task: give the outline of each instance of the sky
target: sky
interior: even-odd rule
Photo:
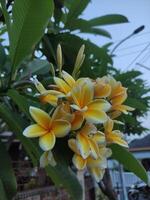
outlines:
[[[114,59],[114,66],[119,69],[123,71],[134,69],[140,70],[143,73],[142,78],[147,81],[148,85],[150,85],[150,70],[145,69],[137,65],[136,63],[139,63],[150,68],[150,0],[92,0],[86,9],[82,16],[83,18],[88,19],[108,14],[120,14],[124,15],[129,19],[129,23],[120,24],[116,25],[110,25],[100,27],[104,28],[112,34],[112,39],[108,39],[104,37],[98,36],[89,35],[85,35],[85,37],[96,43],[98,45],[102,45],[109,42],[113,42],[115,46],[120,40],[121,40],[130,34],[138,27],[145,24],[145,28],[142,32],[128,40],[119,47],[115,52],[116,56]],[[146,119],[143,119],[143,122],[146,127],[150,128],[150,112],[149,115]]]
[[[145,28],[142,32],[128,40],[119,47],[115,52],[116,56],[114,60],[114,65],[118,68],[122,70],[138,69],[144,73],[144,78],[150,83],[150,71],[149,71],[135,64],[139,62],[145,66],[150,67],[150,45],[142,54],[141,52],[150,42],[150,22],[149,24],[150,16],[150,0],[102,0],[92,0],[91,2],[85,11],[82,17],[86,19],[90,19],[96,17],[108,14],[121,14],[125,15],[128,19],[129,23],[120,24],[116,25],[109,25],[101,27],[104,28],[111,33],[113,39],[108,39],[104,37],[89,35],[86,36],[98,45],[102,45],[110,41],[116,44],[121,40],[130,34],[138,27],[145,24]],[[134,59],[138,56],[139,53],[140,55],[136,61],[131,64]]]

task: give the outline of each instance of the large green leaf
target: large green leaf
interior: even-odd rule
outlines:
[[[111,15],[106,15],[99,17],[94,18],[90,20],[89,19],[89,23],[93,26],[109,25],[113,24],[124,23],[128,22],[128,20],[125,16],[117,14],[109,14]]]
[[[52,179],[58,187],[65,187],[71,196],[71,199],[76,200],[82,200],[82,188],[79,182],[78,181],[76,176],[73,171],[69,167],[58,161],[56,167],[54,167],[48,166],[46,169],[47,173]]]
[[[32,160],[33,163],[36,167],[37,163],[37,159],[36,156],[38,156],[38,153],[36,148],[32,141],[23,136],[22,131],[23,133],[24,125],[23,120],[20,115],[18,115],[11,110],[4,104],[1,103],[0,106],[0,117],[6,122],[9,127],[10,130],[15,133],[16,137],[21,141],[26,151]]]
[[[148,175],[144,168],[141,164],[128,150],[123,147],[120,146],[116,144],[112,144],[113,145],[110,145],[111,150],[112,148],[112,158],[116,160],[120,163],[123,164],[124,167],[131,172],[132,172],[147,184],[149,184],[149,180]]]
[[[14,102],[19,108],[21,111],[25,113],[28,118],[32,120],[32,119],[29,113],[29,106],[34,106],[35,104],[36,103],[32,101],[32,102],[22,95],[19,94],[18,91],[14,90],[15,89],[10,89],[7,94],[8,94],[9,98],[10,96],[11,98]]]
[[[0,178],[0,196],[1,200],[8,200],[6,196],[6,194],[3,184],[2,180]]]
[[[3,185],[5,189],[8,199],[10,199],[11,200],[12,198],[15,194],[17,190],[16,178],[15,177],[13,169],[11,164],[11,160],[8,153],[7,152],[7,151],[4,144],[0,141],[0,178],[3,183]]]
[[[5,64],[7,57],[3,46],[0,44],[0,68]]]
[[[46,26],[50,17],[52,16],[54,6],[53,5],[53,0],[20,0],[15,0],[12,13],[12,17],[13,23],[11,29],[11,40],[10,51],[12,63],[12,67],[13,73],[17,67],[22,60],[29,54],[30,54],[37,42],[39,41],[43,34]]]

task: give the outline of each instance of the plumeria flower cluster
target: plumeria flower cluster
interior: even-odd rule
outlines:
[[[123,134],[118,130],[114,130],[114,125],[117,121],[116,118],[122,113],[127,114],[128,112],[133,110],[133,108],[123,104],[127,97],[127,89],[122,86],[121,82],[116,81],[112,76],[105,76],[94,80],[88,77],[81,78],[77,78],[79,74],[81,66],[84,60],[84,46],[79,50],[72,75],[68,74],[67,72],[62,70],[62,57],[61,46],[58,44],[57,53],[57,58],[59,73],[59,77],[54,76],[54,80],[55,84],[50,87],[54,89],[46,89],[36,78],[34,82],[37,89],[40,102],[49,104],[54,107],[52,112],[48,113],[36,107],[30,107],[30,113],[35,123],[29,126],[24,130],[23,135],[30,138],[39,137],[39,145],[44,152],[41,157],[40,162],[42,167],[48,164],[54,166],[57,164],[52,153],[57,139],[64,137],[66,137],[68,141],[68,151],[70,149],[73,153],[72,161],[75,167],[79,170],[88,169],[96,181],[99,182],[103,177],[105,170],[107,167],[107,158],[111,156],[111,151],[108,144],[114,143],[128,148],[128,145],[124,138]]]

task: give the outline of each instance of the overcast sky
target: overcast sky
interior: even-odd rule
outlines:
[[[125,15],[128,19],[130,23],[121,24],[117,25],[105,26],[103,28],[110,32],[112,36],[112,40],[103,37],[90,35],[85,36],[89,38],[94,42],[99,45],[101,45],[111,41],[117,44],[117,42],[121,40],[131,33],[138,27],[145,24],[145,28],[142,32],[128,40],[123,44],[116,50],[116,57],[114,60],[114,66],[124,71],[129,70],[133,68],[139,70],[143,73],[143,77],[148,83],[150,86],[150,71],[140,67],[135,64],[138,62],[150,68],[150,45],[144,52],[144,48],[146,48],[150,42],[150,0],[92,0],[91,2],[85,11],[82,17],[86,19],[90,19],[96,17],[108,14],[121,14]],[[148,118],[143,120],[145,125],[150,128],[150,115]],[[138,56],[138,59],[134,59]]]

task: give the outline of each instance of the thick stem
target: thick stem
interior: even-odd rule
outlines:
[[[116,191],[114,190],[110,174],[109,169],[106,169],[105,174],[103,179],[99,184],[99,186],[103,193],[111,200],[118,200]]]

